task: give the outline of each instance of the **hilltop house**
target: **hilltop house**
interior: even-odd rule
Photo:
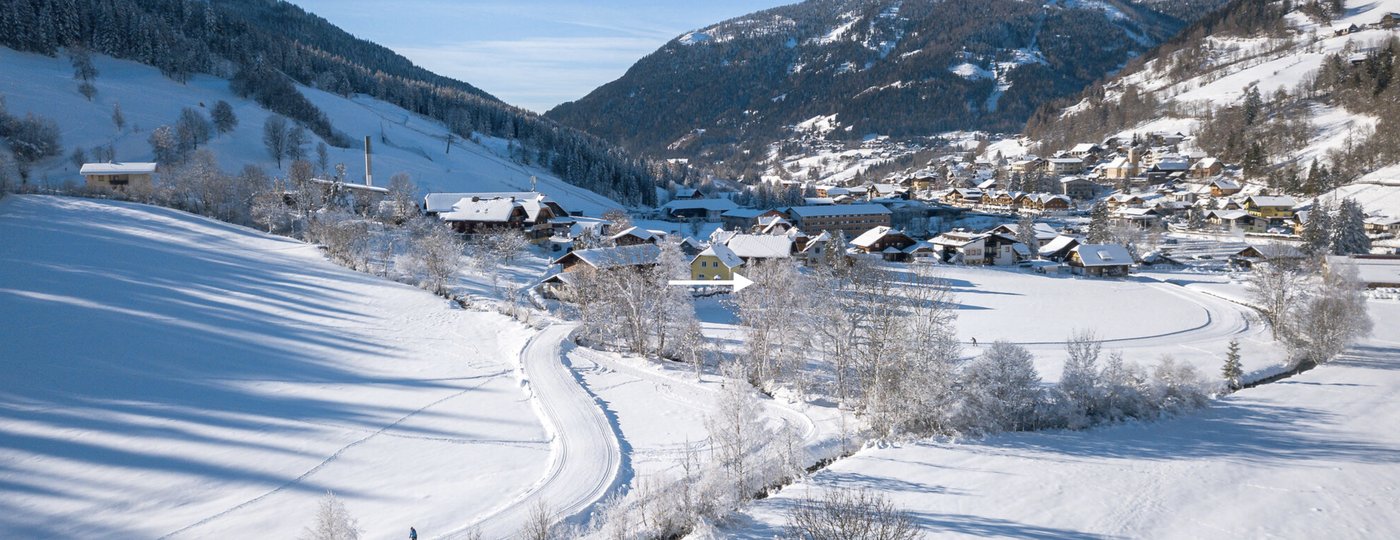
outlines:
[[[80,173],[84,178],[87,188],[108,189],[119,191],[150,191],[153,187],[153,177],[158,167],[156,163],[145,162],[137,163],[126,163],[111,162],[107,163],[84,163],[80,169]]]

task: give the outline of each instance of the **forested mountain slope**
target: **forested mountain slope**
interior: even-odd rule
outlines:
[[[1159,130],[1180,131],[1195,137],[1192,145],[1211,155],[1243,166],[1248,179],[1297,195],[1314,196],[1357,181],[1379,181],[1375,174],[1395,176],[1386,166],[1400,162],[1400,86],[1393,83],[1395,56],[1400,53],[1400,29],[1382,22],[1387,14],[1400,12],[1400,1],[1328,1],[1234,0],[1223,10],[1196,23],[1182,35],[1139,59],[1114,78],[1075,97],[1044,106],[1027,125],[1026,132],[1044,155],[1077,143]]]
[[[365,134],[342,127],[297,89],[299,85],[347,98],[361,94],[440,122],[458,138],[476,134],[515,141],[521,148],[511,150],[515,160],[534,164],[566,180],[629,204],[654,204],[654,171],[606,142],[503,103],[471,85],[427,72],[386,48],[355,38],[316,16],[280,0],[15,0],[0,8],[0,46],[53,56],[79,49],[154,66],[171,79],[184,84],[200,73],[231,80],[234,92],[303,125],[333,147],[351,147]]]
[[[1182,19],[1153,10],[1161,2],[1099,1],[1028,2],[1016,0],[962,2],[919,0],[813,0],[758,12],[684,34],[638,62],[625,75],[577,101],[555,107],[547,116],[651,156],[702,158],[706,161],[766,159],[769,145],[792,132],[795,125],[816,117],[836,116],[828,138],[858,140],[873,133],[895,137],[924,136],[956,129],[1018,130],[1036,107],[1050,98],[1074,94],[1094,80],[1104,77],[1186,25]],[[1199,15],[1222,3],[1218,0],[1174,2],[1178,16]]]

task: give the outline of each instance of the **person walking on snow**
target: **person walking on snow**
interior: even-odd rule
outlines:
[[[415,528],[410,526],[409,540],[416,540],[418,539],[418,535]]]

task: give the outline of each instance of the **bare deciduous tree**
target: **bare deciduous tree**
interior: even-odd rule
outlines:
[[[832,489],[827,491],[820,499],[809,499],[799,502],[788,514],[787,537],[804,540],[911,540],[921,537],[921,532],[911,516],[898,508],[887,498],[873,492]]]
[[[357,521],[351,516],[343,503],[331,492],[327,492],[325,497],[321,500],[315,520],[312,525],[304,529],[301,538],[305,540],[356,540],[361,536]]]

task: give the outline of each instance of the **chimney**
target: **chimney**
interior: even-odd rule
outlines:
[[[372,179],[371,147],[370,136],[365,136],[364,141],[365,171],[365,186],[373,186]]]

